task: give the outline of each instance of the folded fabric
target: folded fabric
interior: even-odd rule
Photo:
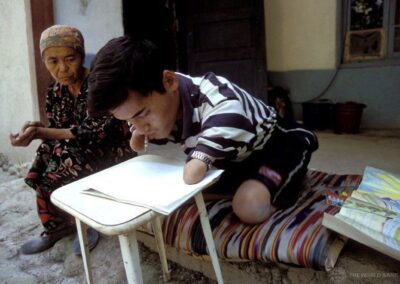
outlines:
[[[340,194],[344,192],[350,193],[357,187],[361,180],[361,175],[339,175],[309,170],[302,193],[295,205],[287,209],[278,211],[268,220],[258,225],[248,225],[241,222],[232,212],[231,200],[224,199],[208,202],[206,204],[218,256],[229,261],[248,260],[256,260],[266,262],[280,262],[297,266],[329,271],[333,268],[346,240],[342,237],[322,226],[322,219],[324,211],[333,214],[340,209],[326,201],[327,194]],[[162,227],[166,243],[193,255],[207,255],[206,245],[201,226],[196,205],[188,204],[177,209],[174,213],[163,219]],[[146,226],[141,229],[151,233],[151,228]]]

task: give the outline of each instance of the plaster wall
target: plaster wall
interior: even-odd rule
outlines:
[[[271,85],[283,86],[289,90],[295,112],[295,119],[302,120],[302,103],[326,98],[334,103],[340,102],[353,101],[367,105],[363,113],[361,128],[400,128],[400,116],[399,111],[400,103],[399,88],[400,60],[393,60],[389,59],[353,64],[340,64],[343,47],[342,32],[343,14],[341,0],[265,0],[266,37],[268,80]]]
[[[318,0],[264,0],[266,31],[266,38],[268,70],[279,72],[298,70],[323,69],[328,69],[335,68],[336,63],[337,21],[337,0],[326,0],[322,1]]]
[[[13,132],[18,132],[24,122],[30,120],[39,120],[37,95],[36,92],[36,80],[34,68],[34,60],[32,44],[32,34],[29,14],[25,13],[30,10],[28,0],[11,1],[5,0],[0,0],[0,40],[2,47],[0,50],[0,76],[2,79],[0,81],[0,153],[4,154],[13,162],[25,162],[33,158],[33,153],[39,143],[33,142],[28,148],[18,147],[11,147],[9,140],[9,133]]]
[[[400,75],[400,66],[392,65],[388,66],[383,66],[350,68],[343,67],[336,72],[335,70],[306,70],[282,72],[269,72],[268,75],[270,81],[277,85],[283,86],[289,89],[295,113],[295,117],[300,120],[302,119],[302,102],[311,101],[317,99],[325,99],[329,100],[333,103],[351,101],[362,103],[367,106],[363,111],[361,123],[361,128],[400,128],[400,98],[399,94],[400,86],[400,82],[398,79]]]
[[[85,48],[87,57],[86,66],[88,66],[91,60],[98,50],[107,43],[111,39],[123,35],[122,14],[122,0],[115,0],[111,1],[107,0],[67,0],[53,0],[54,10],[54,20],[56,24],[72,25],[78,28],[83,34],[85,41]]]

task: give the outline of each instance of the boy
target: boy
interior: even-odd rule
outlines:
[[[96,55],[90,72],[88,105],[91,114],[110,113],[118,119],[127,121],[134,126],[131,139],[131,147],[136,151],[143,150],[145,137],[152,141],[168,139],[182,144],[187,157],[183,178],[186,183],[193,184],[201,180],[211,165],[226,170],[215,187],[218,192],[233,194],[232,205],[234,213],[244,222],[254,224],[265,221],[278,208],[285,208],[293,205],[301,188],[301,181],[306,172],[312,152],[318,148],[316,136],[311,132],[297,125],[292,125],[279,121],[273,108],[268,106],[228,80],[211,73],[195,78],[168,70],[163,64],[162,53],[149,41],[135,42],[128,37],[119,37],[108,42]]]

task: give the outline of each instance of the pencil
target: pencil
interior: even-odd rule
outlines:
[[[148,145],[148,137],[149,136],[145,135],[144,146],[144,153],[147,153]]]

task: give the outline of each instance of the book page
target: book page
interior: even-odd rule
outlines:
[[[390,198],[386,197],[378,197],[377,195],[357,190],[355,190],[351,195],[352,200],[369,204],[369,206],[373,206],[382,208],[383,209],[391,212],[394,214],[400,214],[400,200],[394,200]]]
[[[373,213],[363,213],[352,210],[346,208],[342,208],[343,211],[336,215],[334,217],[350,225],[372,238],[387,245],[388,246],[400,252],[400,236],[398,232],[400,232],[400,215],[396,218],[386,218],[374,215]]]
[[[86,182],[85,187],[81,193],[94,195],[112,199],[120,202],[124,202],[146,207],[167,215],[198,192],[216,181],[222,172],[222,170],[212,170],[208,171],[204,179],[198,183],[193,185],[188,185],[183,182],[183,173],[184,161],[174,161],[168,160],[160,156],[150,155],[143,155],[134,158],[95,174],[91,175],[90,182]]]
[[[339,212],[334,217],[352,226],[372,238],[400,251],[400,200],[393,199],[399,196],[398,181],[396,175],[377,169],[371,167],[367,167],[364,173],[363,179],[358,189],[353,192],[350,197],[345,200]]]
[[[379,216],[394,218],[399,215],[398,209],[391,205],[391,200],[386,200],[383,198],[379,198],[374,195],[362,193],[358,193],[357,191],[354,191],[351,196],[344,201],[342,208],[345,208],[359,211],[361,212],[375,214]]]
[[[357,191],[364,193],[370,193],[382,198],[389,198],[393,200],[400,200],[400,175],[392,173],[379,169],[371,167],[366,167],[364,172],[362,181]]]
[[[392,244],[392,240],[389,238],[385,238],[378,232],[371,230],[367,227],[363,226],[358,226],[355,224],[351,225],[342,218],[340,219],[333,215],[327,214],[329,213],[324,213],[322,225],[345,236],[365,245],[379,251],[400,261],[400,250],[396,249],[396,244]]]

